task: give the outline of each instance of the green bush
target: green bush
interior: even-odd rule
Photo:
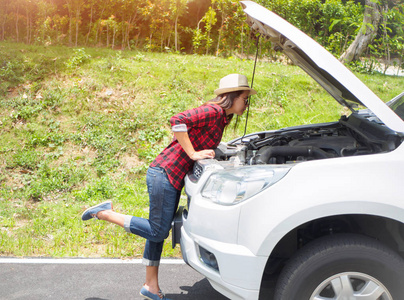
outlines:
[[[77,48],[79,49],[74,49],[74,54],[68,59],[66,63],[65,63],[68,69],[74,69],[78,67],[88,60],[92,56],[86,53],[84,48]]]

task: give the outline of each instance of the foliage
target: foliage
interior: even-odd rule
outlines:
[[[74,49],[74,55],[70,57],[66,63],[67,68],[72,69],[76,68],[82,64],[91,57],[90,55],[86,54],[84,49],[82,48],[78,49]]]
[[[278,14],[308,34],[314,36],[318,28],[318,23],[321,17],[320,13],[322,4],[320,0],[283,0],[267,1],[263,0],[262,3],[271,10]]]
[[[229,56],[236,55],[249,55],[254,53],[254,39],[250,39],[250,29],[245,24],[245,16],[239,3],[229,0],[200,0],[196,1],[180,0],[111,0],[97,1],[93,0],[39,1],[17,0],[12,3],[6,0],[0,0],[3,8],[0,12],[0,40],[24,41],[29,44],[35,43],[43,45],[66,45],[78,47],[89,46],[103,46],[112,48],[144,50],[164,52],[168,51]],[[362,24],[364,9],[363,0],[256,0],[262,5],[272,10],[311,36],[336,56],[340,56],[354,39]],[[402,65],[404,37],[402,26],[404,15],[402,1],[393,1],[382,0],[378,1],[383,16],[383,21],[377,38],[368,50],[367,55],[386,59],[389,65]],[[0,77],[11,72],[13,65],[0,64]]]
[[[211,7],[210,7],[198,24],[198,28],[195,30],[193,40],[193,45],[196,53],[199,53],[201,48],[204,48],[206,53],[207,54],[213,43],[213,39],[211,37],[211,32],[214,25],[216,24],[217,20],[216,15],[216,11]],[[204,24],[204,31],[202,31],[199,27],[199,23],[200,23],[203,22]]]
[[[339,56],[345,51],[349,44],[349,43],[353,41],[361,25],[363,17],[363,9],[360,3],[356,3],[353,1],[347,1],[344,5],[341,1],[335,0],[327,0],[322,7],[322,16],[319,22],[321,25],[321,30],[318,39],[319,42],[324,45],[326,49],[338,56]]]
[[[404,31],[403,27],[404,21],[404,3],[401,3],[390,9],[385,5],[382,11],[382,22],[379,30],[379,34],[372,45],[370,45],[369,50],[370,54],[375,57],[383,57],[385,62],[383,70],[386,73],[387,68],[393,65],[402,69],[404,49]]]

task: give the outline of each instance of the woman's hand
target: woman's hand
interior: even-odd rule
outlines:
[[[196,151],[190,155],[190,158],[195,161],[202,159],[214,158],[215,157],[215,153],[214,150],[209,149],[207,150]]]

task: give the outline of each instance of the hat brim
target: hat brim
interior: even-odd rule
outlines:
[[[215,90],[214,93],[217,95],[219,95],[232,92],[238,91],[242,91],[246,90],[250,91],[248,96],[253,95],[258,93],[253,89],[248,87],[234,87],[232,88],[220,88]]]

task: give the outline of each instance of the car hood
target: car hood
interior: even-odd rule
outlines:
[[[274,13],[262,6],[252,1],[240,1],[247,16],[247,22],[251,28],[270,40],[274,48],[281,51],[291,59],[293,63],[299,66],[324,88],[327,92],[341,104],[349,108],[354,112],[354,107],[360,104],[368,108],[387,126],[391,129],[398,132],[404,132],[404,121],[393,111],[345,66],[319,44],[307,35]]]

